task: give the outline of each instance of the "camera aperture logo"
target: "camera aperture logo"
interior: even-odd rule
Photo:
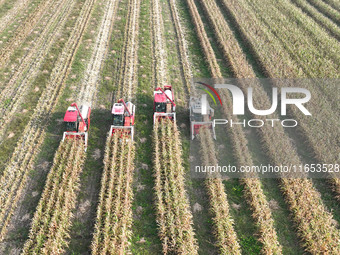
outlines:
[[[258,109],[255,107],[257,98],[254,94],[254,90],[250,85],[246,91],[246,95],[238,86],[231,84],[216,83],[211,85],[206,82],[198,81],[194,84],[198,84],[197,89],[198,89],[204,92],[200,94],[200,97],[191,97],[190,105],[191,117],[201,115],[200,123],[211,123],[213,128],[213,134],[216,140],[215,129],[216,125],[229,125],[231,128],[236,125],[242,125],[243,127],[260,128],[265,125],[269,125],[274,128],[276,125],[280,125],[285,128],[290,128],[298,126],[298,121],[295,119],[286,118],[288,106],[295,107],[303,114],[306,116],[311,116],[311,114],[305,105],[311,98],[311,94],[308,89],[297,87],[281,87],[280,91],[277,87],[271,87],[271,104],[269,109]],[[232,100],[232,109],[227,110],[233,115],[244,116],[247,110],[253,118],[249,119],[244,118],[236,122],[231,118],[214,118],[214,110],[220,110],[212,93],[213,92],[218,99],[222,107],[223,104],[220,95],[216,90],[218,88],[221,94],[224,89],[223,93],[230,93]],[[209,95],[215,105],[215,109],[212,108],[208,102],[207,95]],[[192,132],[192,136],[198,133],[195,129],[195,125],[193,125]],[[201,85],[205,87],[205,88],[198,87]],[[276,119],[272,117],[276,115]]]

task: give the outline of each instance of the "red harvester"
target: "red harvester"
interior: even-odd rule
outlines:
[[[68,107],[64,117],[64,122],[66,126],[66,130],[63,135],[63,141],[66,139],[80,139],[84,140],[85,147],[85,151],[86,151],[88,143],[88,132],[90,125],[90,118],[91,110],[90,106],[86,105],[81,105],[79,109],[76,103],[72,103],[70,107]]]
[[[156,120],[162,117],[163,117],[171,119],[176,122],[176,114],[175,109],[176,105],[174,101],[174,94],[171,85],[165,85],[163,89],[159,87],[155,89],[154,94],[154,124]]]
[[[119,129],[127,131],[125,133],[131,136],[132,141],[134,137],[134,132],[135,110],[135,105],[130,102],[125,103],[124,99],[119,99],[118,102],[113,104],[112,111],[113,125],[111,125],[110,134],[112,135],[115,131]]]

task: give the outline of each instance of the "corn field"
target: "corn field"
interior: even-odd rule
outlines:
[[[101,184],[95,229],[92,245],[92,254],[124,254],[128,252],[129,240],[131,236],[132,212],[132,182],[134,166],[133,163],[135,150],[132,139],[125,139],[121,132],[115,132],[107,141],[106,150],[104,158],[104,170]]]
[[[306,173],[286,176],[279,173],[272,179],[263,178],[257,173],[245,173],[236,179],[212,173],[196,179],[191,171],[193,165],[216,166],[221,162],[240,168],[265,164],[302,166],[314,163],[338,165],[340,160],[339,129],[340,96],[338,83],[340,56],[340,3],[336,0],[143,0],[0,0],[0,254],[256,254],[340,254],[340,181],[336,174],[327,173],[328,180],[310,178]],[[238,86],[246,95],[249,87],[253,88],[255,109],[270,109],[272,101],[269,91],[273,88],[296,87],[295,80],[302,80],[313,97],[304,105],[312,115],[307,117],[294,105],[288,106],[286,116],[278,111],[262,117],[249,111],[243,117],[233,114],[233,95],[221,89],[217,91],[224,105],[209,103],[215,111],[215,120],[222,114],[237,123],[253,118],[265,122],[269,119],[279,120],[285,117],[298,121],[296,128],[265,125],[260,128],[244,128],[240,125],[216,127],[217,140],[213,140],[212,130],[202,125],[191,143],[189,111],[190,98],[196,95],[196,78],[214,78],[219,81],[225,78],[238,78]],[[61,139],[66,127],[63,116],[72,102],[92,107],[86,148],[82,139]],[[122,131],[108,132],[113,122],[111,106],[121,98],[136,105],[134,138]],[[176,107],[176,121],[166,118],[153,119],[155,104],[154,89],[172,85]],[[257,82],[255,78],[271,78],[267,86]]]
[[[76,199],[80,184],[79,178],[85,158],[84,148],[84,144],[82,140],[68,139],[61,143],[55,155],[53,165],[48,175],[43,193],[32,221],[32,226],[30,231],[29,238],[25,244],[22,254],[63,254],[65,246],[67,245],[68,232],[71,225],[72,211],[75,207]]]

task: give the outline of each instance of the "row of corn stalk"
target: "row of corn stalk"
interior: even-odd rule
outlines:
[[[265,254],[281,254],[281,246],[278,241],[277,235],[268,202],[263,192],[260,180],[255,178],[246,178],[241,180],[245,187],[245,196],[247,201],[250,205],[253,212],[253,217],[258,227],[259,237],[259,241],[263,244],[262,253]],[[207,35],[204,29],[203,23],[199,15],[195,4],[193,0],[188,0],[187,2],[192,19],[205,56],[209,65],[212,76],[217,78],[222,76],[222,75],[213,50],[210,43]],[[230,133],[233,142],[234,154],[239,166],[242,165],[253,165],[252,158],[247,147],[247,141],[244,132],[240,126],[236,126],[231,129],[227,129]],[[225,114],[229,114],[228,109],[231,109],[231,103],[232,101],[228,93],[220,93],[222,96],[225,103],[223,109]],[[239,121],[238,120],[234,117],[235,121]]]
[[[339,1],[335,0],[325,0],[322,2],[324,2],[330,6],[332,8],[338,11],[340,11],[340,5]]]
[[[84,149],[84,141],[80,139],[68,139],[61,143],[55,155],[53,165],[48,175],[44,190],[33,218],[29,237],[24,246],[22,254],[63,254],[67,245],[68,232],[71,226],[72,211],[75,207],[76,203],[76,199],[80,185],[80,180],[79,178],[86,155]]]
[[[221,178],[217,177],[213,177],[207,176],[207,179],[205,180],[205,184],[209,198],[210,207],[210,211],[213,217],[212,221],[214,233],[216,240],[216,245],[219,250],[219,254],[241,254],[241,248],[238,241],[236,233],[233,226],[233,221],[230,214],[228,201]],[[214,144],[210,130],[204,127],[200,127],[200,152],[203,165],[217,165],[218,162],[216,157]]]
[[[32,88],[32,84],[39,73],[39,70],[44,60],[64,25],[74,5],[74,1],[64,0],[57,5],[56,5],[52,16],[37,39],[36,43],[24,57],[20,65],[15,69],[13,74],[9,81],[6,84],[4,88],[0,93],[0,104],[2,108],[2,112],[0,114],[0,140],[2,140],[8,124],[12,121],[13,117],[17,112],[26,96]],[[3,103],[10,99],[9,103],[5,105]]]
[[[229,0],[224,0],[225,7],[227,7],[233,17],[237,22],[238,29],[242,34],[243,39],[247,41],[252,50],[256,55],[261,66],[269,77],[299,77],[299,69],[290,59],[285,50],[275,36],[266,29],[264,29],[262,25],[251,12],[247,9],[245,5],[241,5],[239,1]],[[307,107],[313,115],[313,117],[303,115],[295,106],[290,109],[292,116],[299,120],[299,127],[320,163],[324,163],[331,164],[339,161],[340,149],[334,136],[338,133],[337,126],[339,121],[339,117],[335,115],[329,105],[320,100],[312,100],[308,103]],[[314,98],[322,98],[322,92],[312,85],[308,87]],[[337,195],[340,199],[340,182],[336,177],[333,181]],[[285,85],[278,82],[275,85],[279,87],[290,85],[286,81]]]
[[[301,0],[293,0],[293,4],[294,3],[299,7],[307,14],[312,17],[315,21],[329,31],[329,33],[337,39],[340,40],[340,28],[331,20],[321,13],[315,8],[312,5],[305,1]]]
[[[249,5],[254,11],[255,16],[265,24],[268,30],[278,37],[281,43],[289,54],[291,59],[295,61],[298,67],[302,69],[303,73],[299,73],[300,69],[296,74],[287,77],[294,78],[321,78],[319,77],[335,78],[339,78],[338,67],[340,60],[338,53],[340,50],[340,44],[336,39],[328,35],[321,27],[292,4],[284,0],[280,0],[274,4],[272,2],[260,1],[256,3],[253,1],[246,3],[246,1],[240,1],[245,5]],[[336,85],[321,86],[315,82],[315,90],[320,90],[320,100],[324,98],[331,102],[340,110],[339,100],[334,99],[334,89],[338,89]]]
[[[294,219],[296,223],[299,235],[303,241],[306,250],[314,254],[319,252],[321,248],[323,252],[335,253],[339,252],[338,241],[339,232],[332,222],[332,216],[327,210],[323,204],[320,195],[309,180],[305,179],[288,179],[282,178],[282,189],[286,196],[286,200],[290,207]],[[233,35],[233,33],[224,19],[221,12],[213,1],[205,1],[204,6],[222,49],[225,56],[231,64],[233,72],[237,78],[248,77],[256,77],[252,67],[248,64],[245,56]],[[296,152],[289,139],[281,126],[274,129],[270,127],[264,127],[258,130],[263,142],[266,150],[273,164],[278,165],[301,164]],[[253,86],[257,95],[260,95],[256,108],[264,109],[268,109],[270,104],[269,99],[266,93],[260,85],[255,83]],[[246,90],[247,86],[246,82],[240,83],[242,89]],[[270,117],[276,118],[274,114]],[[274,139],[277,142],[273,143]]]
[[[3,68],[9,61],[10,57],[17,48],[25,41],[27,37],[37,25],[41,19],[55,3],[55,0],[48,0],[46,1],[40,1],[34,11],[32,11],[13,33],[13,35],[5,44],[0,50],[0,68]]]
[[[125,138],[126,134],[116,131],[112,137],[109,133],[106,143],[104,161],[104,169],[101,182],[101,191],[100,191],[95,230],[91,246],[92,250],[92,254],[125,254],[130,252],[129,247],[130,243],[132,219],[132,202],[133,198],[132,187],[134,166],[133,164],[135,149],[133,141]],[[140,4],[140,0],[129,0],[127,22],[126,24],[118,84],[118,91],[119,97],[123,96],[131,100],[132,91],[135,86],[137,69],[137,58],[138,40]]]
[[[322,13],[331,19],[337,24],[339,25],[340,23],[339,3],[337,3],[337,5],[338,9],[336,10],[326,3],[325,3],[322,1],[313,0],[309,0],[310,4],[311,4],[316,8]],[[330,0],[329,0],[329,2],[333,2]],[[335,4],[334,5],[335,7]]]
[[[94,235],[91,247],[92,249],[92,254],[126,254],[129,250],[129,240],[131,235],[132,215],[132,201],[133,197],[132,188],[133,173],[134,167],[133,163],[135,148],[132,140],[121,137],[125,135],[120,132],[115,132],[113,136],[109,136],[107,140],[104,161],[104,170],[101,183],[101,189],[99,197],[99,201]]]
[[[63,50],[55,65],[45,90],[41,96],[32,116],[28,124],[22,134],[12,156],[3,173],[0,179],[0,217],[1,221],[0,230],[0,242],[6,233],[7,227],[22,191],[27,179],[28,172],[31,170],[34,159],[39,151],[42,142],[45,136],[45,129],[47,126],[49,118],[65,86],[65,81],[71,67],[73,61],[74,55],[78,48],[93,9],[95,0],[87,0],[83,5],[83,7],[70,36]]]
[[[5,28],[11,23],[18,14],[22,13],[22,11],[26,9],[26,8],[31,1],[29,0],[19,0],[15,2],[11,9],[8,10],[5,15],[0,18],[0,33],[2,33]]]
[[[182,152],[179,134],[177,129],[177,125],[168,119],[162,119],[154,124],[153,140],[154,138],[154,171],[155,183],[156,201],[157,222],[159,226],[159,235],[162,241],[163,251],[164,254],[198,254],[198,249],[197,242],[194,235],[192,216],[187,195],[185,190],[184,179],[185,173],[182,160]]]

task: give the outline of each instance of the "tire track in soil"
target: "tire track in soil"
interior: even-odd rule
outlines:
[[[84,2],[83,7],[70,36],[61,54],[56,63],[46,88],[40,98],[37,106],[28,124],[23,132],[9,163],[5,169],[3,174],[0,179],[0,242],[4,239],[8,225],[15,209],[19,198],[27,180],[28,173],[32,168],[35,160],[45,136],[45,130],[48,124],[50,117],[65,86],[65,82],[73,61],[76,52],[80,44],[81,39],[88,24],[96,0],[88,0]]]
[[[56,6],[56,10],[46,26],[40,35],[34,47],[30,50],[14,73],[4,89],[0,92],[0,104],[3,110],[0,114],[0,143],[3,141],[6,128],[21,105],[23,100],[31,88],[33,82],[39,73],[39,70],[45,58],[51,47],[56,40],[68,17],[74,5],[74,0],[63,0]],[[11,100],[8,104],[4,105],[9,99]]]

